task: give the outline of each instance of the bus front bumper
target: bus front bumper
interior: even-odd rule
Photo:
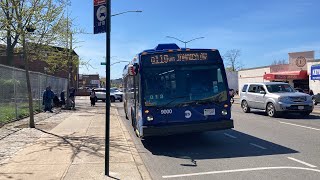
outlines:
[[[177,134],[192,133],[210,131],[221,130],[234,128],[233,120],[220,120],[222,121],[211,122],[207,122],[192,124],[175,125],[157,126],[143,126],[143,137],[154,136],[164,136]]]

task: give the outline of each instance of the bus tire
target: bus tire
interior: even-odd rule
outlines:
[[[124,107],[125,117],[128,121],[129,120],[127,110],[126,104],[124,102]]]
[[[131,108],[131,119],[132,123],[131,121],[132,125],[132,126],[135,132],[136,127],[135,124],[135,117],[133,113],[133,111]]]

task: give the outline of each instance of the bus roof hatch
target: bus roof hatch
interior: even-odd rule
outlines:
[[[180,49],[180,48],[177,44],[173,43],[169,43],[171,44],[158,44],[155,48],[155,50],[166,50],[171,49],[172,50],[176,49]]]

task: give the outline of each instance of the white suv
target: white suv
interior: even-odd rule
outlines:
[[[117,97],[118,95],[118,97],[117,101],[118,99],[121,103],[123,100],[123,91],[122,93],[119,89],[115,88],[110,88],[110,93],[114,93]]]
[[[266,82],[262,83],[253,83],[245,84],[240,95],[240,101],[242,110],[246,113],[250,112],[250,109],[260,109],[265,110],[270,117],[274,117],[279,115],[283,112],[297,112],[305,116],[309,115],[313,110],[314,106],[313,105],[312,97],[309,95],[304,93],[296,92],[290,85],[286,83],[276,82]]]
[[[96,97],[96,101],[101,100],[104,102],[106,101],[106,89],[104,88],[98,88],[94,89],[95,91]],[[115,102],[115,100],[118,100],[122,98],[114,93],[110,92],[110,100],[111,102]]]

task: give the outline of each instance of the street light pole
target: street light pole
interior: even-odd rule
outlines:
[[[141,13],[143,11],[139,10],[131,10],[129,11],[122,12],[120,13],[112,14],[111,17],[123,14],[133,12],[137,13]]]
[[[186,48],[186,44],[190,42],[195,40],[205,38],[203,37],[199,37],[186,41],[181,40],[175,37],[169,36],[167,36],[165,37],[175,39],[185,44],[185,48]]]
[[[115,64],[121,63],[124,62],[131,62],[129,61],[117,61],[119,62],[115,62],[109,65],[111,66]]]

